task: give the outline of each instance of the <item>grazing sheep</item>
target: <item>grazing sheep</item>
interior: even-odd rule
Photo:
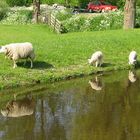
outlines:
[[[100,67],[102,64],[103,59],[103,55],[101,51],[98,51],[94,53],[93,54],[91,57],[91,59],[88,59],[89,64],[91,64],[95,63],[95,65],[97,68],[99,64]]]
[[[129,73],[128,78],[131,83],[137,82],[135,81],[137,80],[136,73],[132,71],[129,71]]]
[[[32,115],[34,111],[35,103],[34,99],[33,98],[25,97],[26,98],[15,101],[13,100],[9,102],[8,102],[5,108],[1,109],[1,114],[5,117],[20,117],[28,115]]]
[[[92,89],[97,90],[97,91],[102,90],[103,87],[102,82],[100,79],[99,80],[97,76],[96,75],[95,79],[91,80],[89,80],[89,84],[91,85]]]
[[[5,55],[9,58],[13,60],[14,64],[13,68],[16,68],[17,66],[16,62],[17,62],[18,59],[27,59],[29,58],[31,62],[31,69],[33,66],[33,61],[35,57],[34,50],[32,44],[28,42],[24,43],[14,43],[6,45],[1,47],[0,52],[1,53],[5,53]]]
[[[137,55],[136,51],[131,51],[129,55],[129,64],[132,65],[136,65],[137,61]]]

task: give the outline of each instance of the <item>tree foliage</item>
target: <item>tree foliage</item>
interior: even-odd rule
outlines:
[[[42,0],[40,1],[41,3],[52,4],[56,3],[64,5],[77,6],[75,5],[85,7],[89,2],[90,1],[98,1],[96,0]],[[33,0],[5,0],[9,6],[25,6],[23,5],[27,6],[32,4],[33,2]],[[124,5],[124,1],[126,0],[105,0],[105,1],[110,3],[114,5],[117,5],[119,7],[123,7]],[[140,1],[140,0],[137,0],[139,1]]]
[[[1,0],[0,5],[0,21],[3,17],[4,19],[4,15],[5,16],[8,9],[8,7],[7,3],[3,0]]]
[[[26,5],[26,0],[6,0],[7,4],[10,6],[21,6]]]
[[[48,4],[52,4],[56,3],[61,4],[67,6],[80,6],[84,8],[86,7],[89,2],[90,1],[96,1],[98,0],[40,0],[41,3]],[[33,2],[33,0],[5,0],[9,6],[25,6],[23,5],[27,6],[31,5]],[[103,1],[108,2],[112,4],[113,5],[115,5],[122,9],[124,8],[125,0],[105,0]],[[140,0],[136,0],[138,6],[139,5],[140,7]]]

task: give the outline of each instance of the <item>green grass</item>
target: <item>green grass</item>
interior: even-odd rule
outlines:
[[[23,66],[23,61],[20,61],[17,68],[15,69],[12,68],[13,64],[11,60],[5,59],[3,54],[0,54],[0,88],[11,87],[20,85],[24,85],[35,84],[39,82],[43,83],[56,81],[82,75],[88,75],[92,73],[96,73],[98,71],[105,71],[125,69],[129,69],[128,62],[128,55],[131,50],[136,50],[139,55],[140,51],[140,39],[139,41],[140,33],[140,29],[126,31],[120,30],[105,31],[76,33],[71,33],[59,35],[54,33],[45,25],[22,25],[18,26],[14,25],[0,25],[0,45],[4,45],[13,42],[32,42],[35,49],[36,57],[34,64],[34,68],[32,69],[29,68],[29,63],[25,66]],[[87,60],[92,54],[93,52],[98,50],[101,50],[104,54],[104,66],[101,68],[97,68],[88,65]]]

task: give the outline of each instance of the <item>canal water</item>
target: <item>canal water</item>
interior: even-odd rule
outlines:
[[[41,91],[35,92],[37,93],[32,92],[21,97],[16,97],[12,99],[4,101],[0,103],[0,140],[139,140],[140,138],[140,71],[123,71],[119,72],[109,73],[95,75],[90,77],[77,79],[53,84],[47,88]]]

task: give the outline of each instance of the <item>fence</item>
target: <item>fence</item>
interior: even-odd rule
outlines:
[[[50,25],[53,29],[55,32],[60,33],[61,33],[62,29],[62,25],[60,21],[57,19],[56,18],[56,17],[51,14],[49,14],[48,17],[48,22],[47,20],[49,26]]]

